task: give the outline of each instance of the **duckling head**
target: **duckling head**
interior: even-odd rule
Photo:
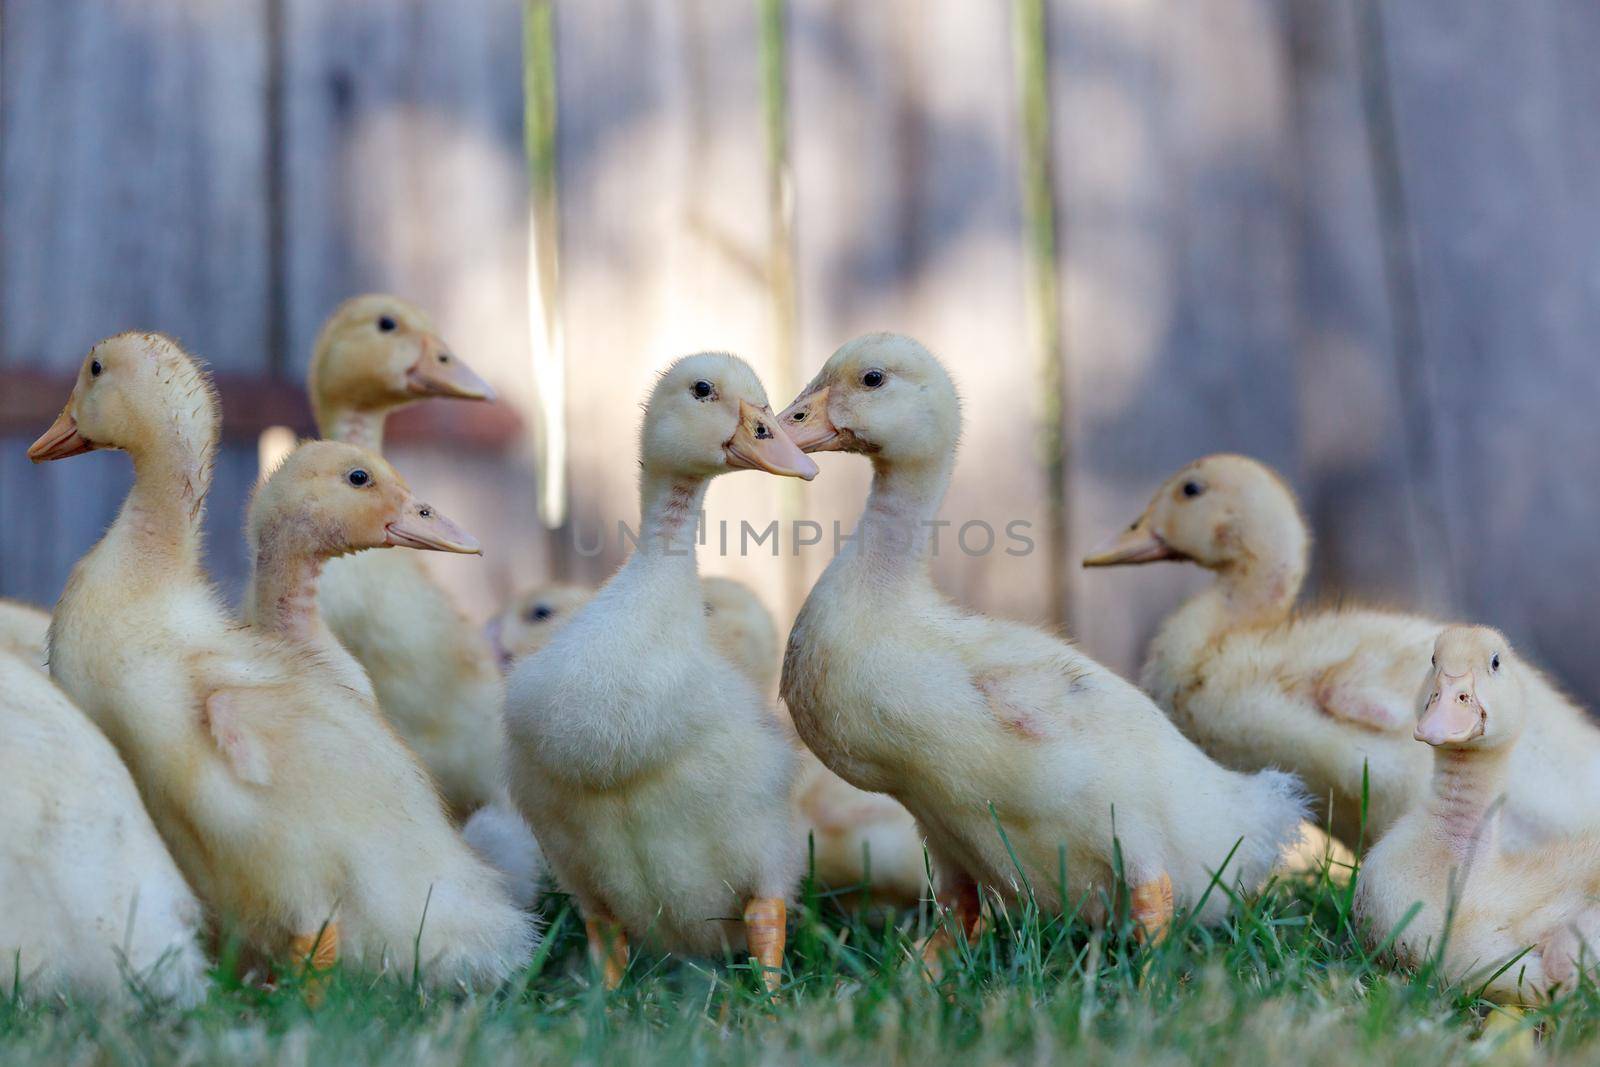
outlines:
[[[723,577],[707,577],[701,582],[708,630],[716,647],[764,692],[774,682],[780,656],[777,631],[771,615],[753,589],[741,582]]]
[[[69,457],[96,449],[120,449],[138,455],[162,450],[187,462],[205,461],[214,449],[218,432],[217,402],[210,379],[200,365],[174,339],[158,333],[123,333],[98,342],[83,360],[71,393],[55,423],[29,447],[28,456],[35,463]]]
[[[485,629],[486,637],[493,648],[502,671],[507,671],[516,661],[541,649],[555,632],[593,595],[592,590],[581,586],[556,583],[532,588],[513,598],[500,613],[490,620]]]
[[[951,378],[939,360],[914,338],[890,333],[875,333],[852,339],[834,353],[801,395],[780,416],[783,427],[805,452],[843,451],[867,454],[889,462],[942,461],[954,453],[961,427],[959,398]]]
[[[431,396],[488,401],[494,397],[493,389],[443,342],[422,310],[396,296],[369,293],[346,301],[335,310],[323,327],[316,342],[309,380],[311,398],[320,422],[336,411],[382,412]]]
[[[725,353],[702,353],[681,358],[662,374],[647,403],[641,442],[641,463],[648,476],[708,478],[733,470],[753,469],[810,480],[817,472],[816,464],[801,452],[782,430],[756,374],[743,360]]]
[[[264,547],[323,559],[369,548],[400,547],[469,554],[481,552],[477,540],[433,507],[417,499],[397,472],[382,458],[355,445],[320,440],[300,445],[258,489],[250,504],[247,520],[249,541],[258,555]]]
[[[1494,748],[1512,743],[1522,733],[1523,715],[1519,671],[1511,646],[1499,632],[1489,627],[1457,625],[1446,628],[1437,636],[1430,671],[1423,691],[1422,708],[1414,734],[1415,738],[1439,749],[1462,748]]]
[[[1219,454],[1198,459],[1178,471],[1159,488],[1140,518],[1083,559],[1086,567],[1140,564],[1163,560],[1188,560],[1215,571],[1247,571],[1260,566],[1295,572],[1284,577],[1297,587],[1305,568],[1310,539],[1293,493],[1272,469],[1246,456]]]

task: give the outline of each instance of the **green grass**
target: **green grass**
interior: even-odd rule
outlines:
[[[1321,874],[1281,880],[1239,906],[1226,926],[1204,930],[1180,922],[1166,944],[1147,949],[1120,928],[1097,933],[1081,921],[1041,916],[1027,907],[997,914],[980,941],[949,965],[937,988],[921,968],[915,946],[930,917],[916,912],[848,914],[829,896],[808,892],[792,913],[789,970],[777,1002],[767,1002],[745,964],[637,957],[621,988],[610,995],[599,989],[586,959],[580,923],[562,897],[550,900],[547,946],[525,974],[493,996],[429,996],[408,982],[335,974],[320,1008],[309,1009],[293,985],[269,991],[220,979],[208,1003],[189,1012],[151,1008],[120,1013],[11,995],[0,1004],[0,1064],[285,1062],[342,1067],[368,1063],[772,1063],[909,1064],[1072,1061],[1088,1063],[1452,1063],[1467,1059],[1591,1059],[1600,1054],[1600,998],[1589,985],[1505,1030],[1483,1033],[1486,1005],[1427,970],[1409,974],[1367,954],[1351,926],[1349,887]]]

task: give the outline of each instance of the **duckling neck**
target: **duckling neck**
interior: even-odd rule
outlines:
[[[924,572],[930,544],[937,529],[933,522],[950,483],[953,461],[952,455],[940,460],[920,463],[892,462],[875,458],[873,479],[867,502],[857,528],[854,548],[860,560],[876,574],[883,577],[903,577]]]
[[[707,479],[652,472],[646,472],[641,485],[641,521],[637,547],[630,561],[653,570],[680,572],[696,580],[695,542],[701,528],[700,517],[708,483]]]
[[[1500,750],[1439,749],[1435,751],[1431,790],[1426,809],[1438,839],[1462,863],[1476,855],[1488,854],[1493,851],[1498,825],[1499,804],[1505,792],[1507,753]]]
[[[140,558],[153,565],[153,573],[172,573],[172,569],[197,570],[200,562],[204,502],[211,481],[214,444],[209,439],[189,440],[179,427],[171,437],[149,448],[129,449],[136,476],[117,523],[123,535],[131,539]]]
[[[1257,553],[1243,561],[1218,569],[1216,581],[1211,591],[1220,614],[1232,625],[1270,625],[1286,618],[1294,605],[1304,580],[1305,568],[1303,559],[1277,558]]]
[[[318,431],[324,439],[333,440],[358,446],[376,454],[382,455],[384,428],[388,410],[331,409],[317,411]]]
[[[321,555],[292,550],[282,537],[266,537],[257,548],[253,579],[253,620],[263,630],[300,644],[319,644],[325,635],[331,635],[322,618],[316,596],[317,580],[326,560]]]

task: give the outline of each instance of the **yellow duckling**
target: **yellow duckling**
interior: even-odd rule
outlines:
[[[710,479],[739,468],[809,478],[817,469],[781,432],[757,377],[744,361],[719,353],[682,358],[660,377],[647,406],[641,441],[641,525],[638,546],[626,563],[537,653],[515,664],[509,684],[513,795],[537,834],[558,880],[579,902],[608,985],[620,981],[629,943],[646,937],[665,950],[701,955],[747,947],[773,984],[783,961],[786,900],[800,874],[800,854],[788,802],[794,767],[792,750],[757,687],[712,645],[695,558],[692,531]]]
[[[889,796],[859,790],[831,772],[794,736],[798,766],[794,789],[794,805],[800,821],[801,837],[811,842],[815,876],[821,885],[836,889],[870,885],[872,898],[903,904],[916,903],[924,894],[927,882],[922,840],[909,813]],[[776,686],[780,652],[776,627],[756,593],[743,583],[725,577],[705,577],[702,582],[707,627],[712,644],[766,695]],[[594,595],[592,590],[566,583],[533,588],[514,598],[487,626],[490,639],[505,668],[543,647],[558,629]],[[794,729],[779,703],[773,707],[787,733]]]
[[[46,668],[46,655],[47,637],[51,616],[43,610],[15,600],[0,599],[0,650],[11,652],[42,670]]]
[[[207,963],[199,947],[203,911],[155,830],[128,770],[104,736],[33,663],[0,649],[0,846],[0,958],[26,995],[44,998],[60,994],[98,1001],[131,1003],[136,988],[188,1007],[205,997]]]
[[[233,622],[201,569],[201,520],[219,431],[215,398],[207,375],[174,341],[160,334],[122,334],[90,350],[62,415],[29,450],[36,463],[99,449],[121,449],[133,458],[135,482],[112,528],[77,565],[57,607],[51,634],[51,676],[106,734],[122,755],[181,869],[220,922],[268,954],[291,954],[320,968],[343,956],[368,969],[418,970],[427,982],[492,987],[524,963],[535,940],[531,922],[506,900],[493,873],[471,854],[447,821],[426,774],[372,706],[316,655]]]
[[[319,599],[330,630],[367,671],[381,708],[434,776],[454,818],[462,820],[478,808],[501,799],[500,766],[504,748],[503,685],[490,646],[413,554],[367,552],[328,563],[319,586]],[[382,454],[384,423],[391,412],[427,397],[491,400],[492,389],[440,339],[423,311],[394,296],[374,294],[355,297],[337,308],[317,338],[308,387],[321,436]]]
[[[1593,976],[1600,946],[1600,835],[1589,833],[1556,839],[1527,850],[1511,850],[1505,841],[1506,799],[1517,772],[1511,754],[1532,739],[1523,733],[1541,713],[1537,671],[1519,660],[1502,634],[1486,627],[1450,626],[1437,635],[1413,736],[1433,748],[1431,780],[1419,800],[1369,852],[1358,878],[1357,905],[1375,945],[1399,929],[1393,951],[1413,966],[1441,951],[1446,972],[1455,980],[1487,984],[1486,996],[1513,1003],[1535,1002],[1575,983],[1580,965]]]
[[[843,345],[780,420],[802,449],[851,451],[871,460],[874,481],[851,549],[835,558],[811,591],[789,637],[781,690],[801,737],[831,770],[861,789],[889,793],[916,816],[938,875],[940,896],[954,903],[959,928],[974,929],[980,886],[1016,900],[1029,886],[1041,906],[1053,910],[1084,900],[1090,919],[1107,918],[1102,903],[1114,890],[1118,851],[1131,894],[1131,913],[1142,930],[1159,937],[1171,920],[1175,901],[1203,907],[1202,918],[1214,921],[1227,910],[1227,893],[1205,892],[1231,853],[1225,881],[1250,889],[1260,884],[1297,831],[1305,802],[1293,777],[1273,771],[1248,776],[1217,766],[1184,737],[1143,693],[1057,637],[1023,624],[993,619],[953,604],[936,590],[929,575],[930,531],[951,476],[961,423],[956,390],[943,366],[914,339],[873,333]]]
[[[1354,847],[1359,832],[1364,768],[1371,782],[1365,840],[1376,840],[1411,804],[1427,781],[1427,753],[1411,741],[1411,698],[1442,623],[1423,617],[1349,606],[1331,610],[1295,610],[1306,569],[1310,538],[1292,492],[1273,471],[1246,456],[1216,455],[1196,460],[1169,478],[1137,521],[1084,562],[1092,567],[1181,559],[1212,570],[1217,579],[1164,622],[1151,646],[1140,680],[1184,732],[1225,765],[1245,770],[1276,766],[1297,772],[1320,805],[1331,801],[1332,831]],[[1540,676],[1529,682],[1541,712],[1529,726],[1538,739],[1515,758],[1528,764],[1512,775],[1505,831],[1523,844],[1592,825],[1600,808],[1600,730]]]

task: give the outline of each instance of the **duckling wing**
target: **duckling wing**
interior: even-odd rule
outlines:
[[[1362,728],[1383,732],[1397,729],[1410,719],[1413,713],[1400,692],[1385,683],[1388,664],[1379,661],[1378,657],[1366,650],[1359,651],[1323,671],[1313,680],[1312,693],[1316,706],[1325,714]]]
[[[285,700],[291,698],[286,686],[266,687],[231,687],[214,689],[205,697],[201,715],[202,723],[236,776],[249,784],[264,786],[271,782],[271,771],[269,727],[280,716]]]

